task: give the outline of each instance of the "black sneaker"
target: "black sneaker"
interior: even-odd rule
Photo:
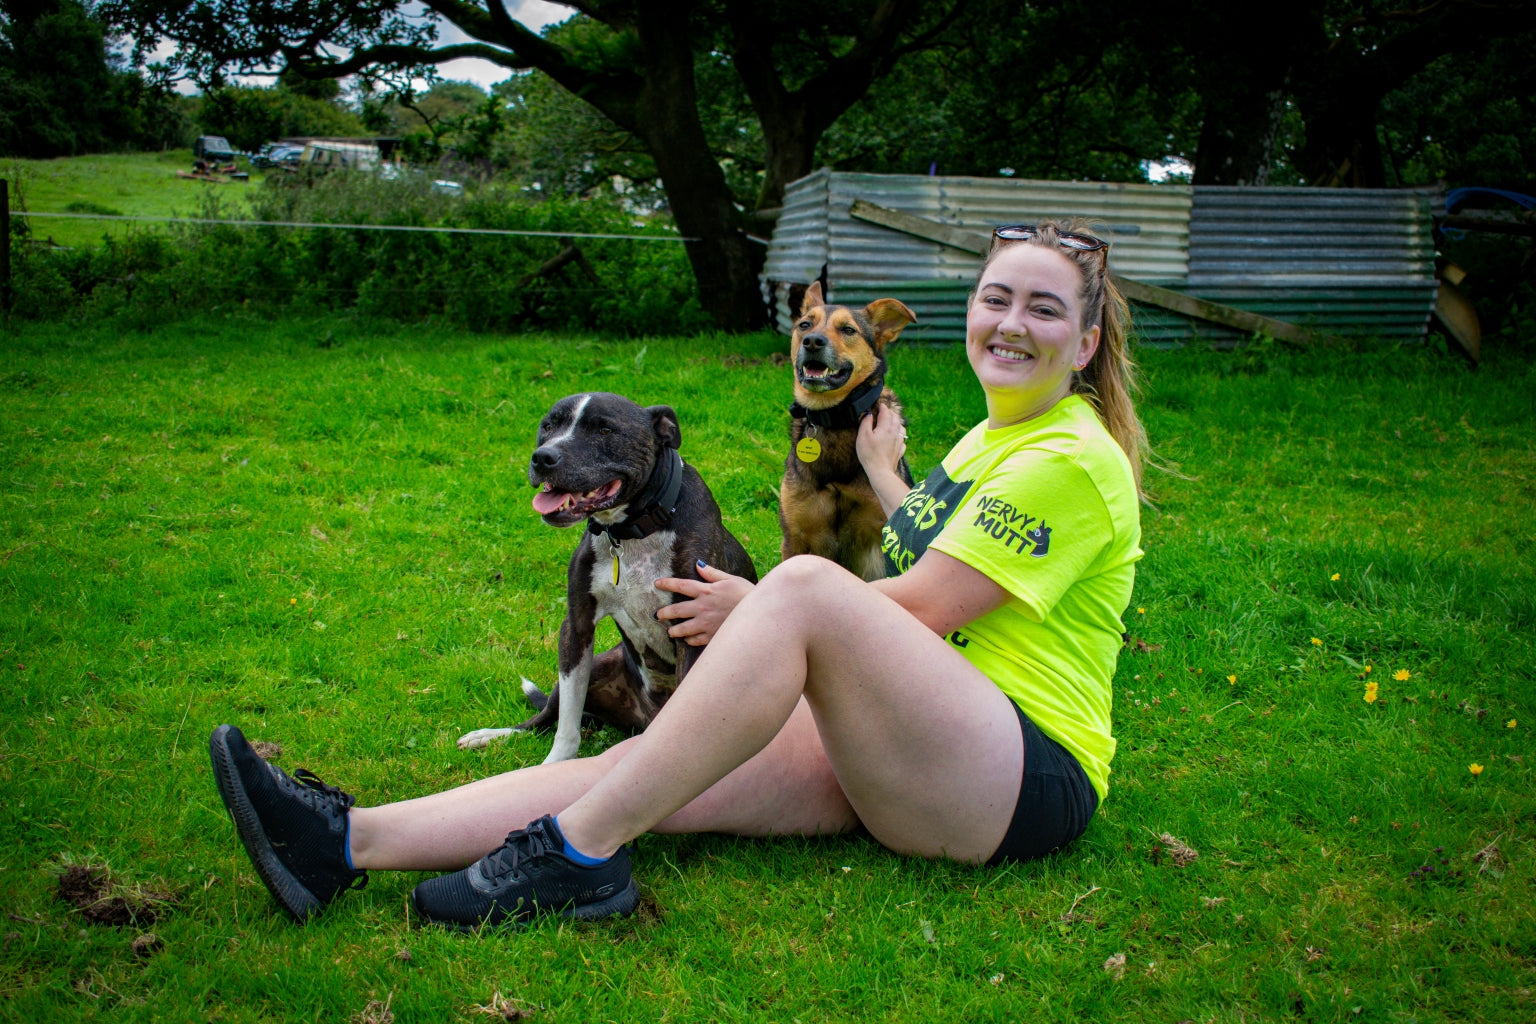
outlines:
[[[301,768],[291,777],[256,754],[237,727],[222,725],[211,734],[210,749],[216,783],[245,848],[264,883],[281,905],[302,923],[317,914],[342,891],[367,884],[366,872],[349,867],[346,858],[347,810],[355,803],[354,798]]]
[[[413,890],[412,901],[419,916],[428,921],[467,931],[516,923],[541,913],[584,920],[634,913],[639,901],[638,889],[632,878],[629,854],[624,847],[602,864],[588,867],[574,862],[564,854],[565,842],[553,818],[545,815],[522,830],[511,832],[502,846],[466,869],[424,881]]]

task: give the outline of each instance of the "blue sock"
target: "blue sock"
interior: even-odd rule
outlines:
[[[576,849],[565,837],[562,830],[561,835],[565,857],[582,866],[596,866],[607,862],[610,858],[600,858],[592,857]],[[558,816],[554,816],[554,821],[558,831],[559,827]]]
[[[347,867],[352,870],[356,870],[353,861],[350,846],[350,815],[347,815],[347,823],[346,832],[343,845],[344,849],[344,856]]]

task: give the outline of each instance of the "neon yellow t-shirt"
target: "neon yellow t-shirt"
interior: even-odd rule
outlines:
[[[1138,495],[1128,459],[1086,400],[1073,395],[1038,417],[998,431],[982,422],[970,431],[923,482],[910,492],[885,526],[883,540],[888,576],[906,571],[931,547],[968,564],[997,582],[1012,595],[1006,603],[950,635],[947,640],[1019,705],[1042,731],[1074,754],[1102,801],[1108,792],[1109,765],[1116,747],[1111,728],[1111,683],[1124,628],[1121,616],[1131,599],[1135,562],[1141,557]]]

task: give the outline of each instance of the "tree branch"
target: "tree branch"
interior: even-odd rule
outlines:
[[[350,57],[340,61],[316,60],[314,51],[286,47],[281,51],[288,64],[307,77],[324,77],[337,78],[358,73],[373,65],[387,65],[401,67],[434,65],[461,58],[477,58],[487,60],[512,70],[528,70],[531,65],[517,60],[515,53],[482,43],[465,43],[430,49],[403,44],[383,44],[355,51]]]
[[[901,32],[923,6],[920,0],[882,0],[868,21],[868,28],[847,53],[829,63],[823,71],[806,82],[791,95],[795,100],[805,105],[807,126],[817,136],[828,127],[868,90],[871,83],[896,60],[894,54]],[[949,14],[954,14],[967,0],[954,0]]]
[[[955,23],[971,0],[957,0],[944,15],[928,29],[899,46],[891,48],[887,61],[882,65],[882,71],[887,70],[899,59],[912,53],[934,48],[938,43],[940,36]]]
[[[1482,49],[1495,36],[1512,34],[1536,28],[1536,4],[1527,2],[1508,4],[1465,3],[1445,6],[1436,2],[1414,14],[1436,11],[1433,16],[1383,43],[1372,53],[1366,56],[1374,70],[1386,73],[1387,79],[1375,79],[1372,84],[1379,87],[1381,96],[1400,85],[1442,55]]]
[[[500,0],[486,0],[485,8],[459,0],[422,0],[427,8],[475,38],[495,40],[518,59],[517,70],[536,69],[546,74],[567,90],[586,101],[625,129],[635,131],[638,126],[634,101],[643,86],[641,76],[631,73],[619,74],[589,70],[575,62],[570,51],[542,37],[508,15]],[[497,60],[502,66],[514,67],[503,60]],[[606,21],[602,15],[594,14],[595,19]]]
[[[881,0],[852,47],[842,56],[829,59],[823,69],[792,92],[786,87],[772,58],[776,36],[756,0],[727,0],[726,14],[732,33],[732,61],[765,128],[799,121],[811,137],[817,137],[867,91],[871,82],[899,56],[930,44],[959,14],[969,0],[954,0],[944,16],[922,33],[898,47],[899,36],[922,6],[921,0]]]

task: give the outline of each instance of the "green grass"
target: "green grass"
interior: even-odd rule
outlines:
[[[0,158],[0,178],[9,181],[13,208],[20,208],[15,195],[20,191],[28,212],[73,213],[163,217],[199,217],[209,196],[242,211],[246,195],[257,186],[264,172],[253,172],[249,184],[213,184],[180,178],[176,172],[192,170],[193,160],[191,150],[171,150],[160,153],[105,154],[47,160]],[[95,245],[106,236],[119,237],[131,230],[155,229],[154,223],[48,218],[30,221],[34,238],[72,247]],[[247,161],[240,160],[242,169],[247,169]]]
[[[758,842],[717,837],[645,838],[637,856],[644,912],[626,921],[468,937],[412,926],[404,902],[418,875],[382,873],[305,929],[285,920],[257,881],[210,783],[205,738],[223,720],[283,746],[282,765],[309,767],[370,803],[412,797],[541,759],[549,739],[526,736],[482,752],[459,752],[457,734],[526,714],[515,677],[551,678],[571,536],[540,525],[521,471],[539,414],[561,394],[602,387],[678,409],[687,457],[699,467],[761,570],[776,561],[775,487],[782,456],[788,373],[765,358],[782,343],[768,336],[595,343],[576,338],[490,337],[349,321],[269,322],[251,318],[172,323],[149,335],[112,326],[28,326],[4,336],[0,389],[0,791],[10,840],[0,852],[0,1004],[10,1020],[364,1020],[370,1001],[388,1002],[397,1020],[476,1020],[498,992],[537,1020],[1517,1021],[1536,1016],[1536,804],[1532,773],[1536,380],[1526,360],[1494,352],[1478,372],[1428,350],[1285,353],[1147,352],[1146,421],[1171,473],[1155,473],[1127,649],[1115,678],[1117,754],[1110,797],[1079,844],[1046,862],[993,871],[899,859],[860,838]],[[897,348],[891,373],[911,417],[913,469],[924,473],[983,409],[957,350]],[[176,893],[175,910],[149,927],[96,926],[54,896],[57,873],[73,863],[105,863],[122,882]],[[1156,847],[1166,832],[1200,852],[1183,868]],[[164,950],[139,957],[130,944],[151,926]]]

